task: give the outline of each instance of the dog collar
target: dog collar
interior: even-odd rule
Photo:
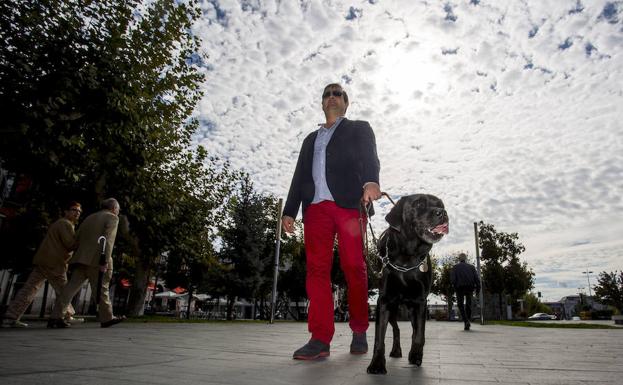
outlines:
[[[385,246],[385,256],[380,256],[380,258],[382,265],[379,275],[381,275],[386,266],[389,266],[395,270],[399,272],[403,272],[403,273],[411,271],[418,268],[423,273],[427,272],[429,267],[428,266],[426,255],[422,259],[419,263],[413,266],[407,267],[397,265],[391,262],[389,258],[389,243],[390,239],[388,239]]]

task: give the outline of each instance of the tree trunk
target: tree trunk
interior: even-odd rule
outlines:
[[[144,265],[143,261],[139,261],[136,266],[136,272],[130,290],[130,296],[127,307],[129,316],[142,316],[144,313],[144,305],[149,278],[148,267]]]
[[[227,302],[226,319],[230,321],[233,320],[233,312],[234,308],[235,300],[236,297],[227,296]]]

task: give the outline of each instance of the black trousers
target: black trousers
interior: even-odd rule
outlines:
[[[466,324],[471,322],[472,310],[472,301],[473,289],[465,289],[461,288],[456,290],[457,303],[463,322]]]

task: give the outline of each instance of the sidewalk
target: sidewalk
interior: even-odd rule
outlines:
[[[266,384],[354,385],[453,384],[620,384],[623,377],[623,330],[548,329],[473,325],[471,332],[463,332],[461,323],[431,322],[427,323],[424,360],[421,368],[410,366],[407,359],[411,333],[409,323],[401,323],[403,353],[405,357],[397,359],[387,357],[388,375],[368,375],[365,370],[372,355],[356,356],[349,354],[350,334],[347,323],[338,323],[329,358],[318,361],[296,361],[291,359],[292,352],[309,339],[305,323],[204,323],[194,324],[124,323],[102,330],[97,322],[89,322],[66,330],[46,329],[44,322],[35,322],[30,329],[0,329],[0,384],[14,385],[133,384],[221,384],[225,385]],[[372,350],[373,324],[368,339]],[[391,331],[385,342],[391,346]]]

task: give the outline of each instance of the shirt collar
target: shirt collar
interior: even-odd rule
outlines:
[[[340,122],[346,117],[342,116],[340,117],[338,117],[335,122],[331,127],[324,127],[324,123],[318,123],[319,128],[321,129],[330,130],[336,127],[340,124]]]

